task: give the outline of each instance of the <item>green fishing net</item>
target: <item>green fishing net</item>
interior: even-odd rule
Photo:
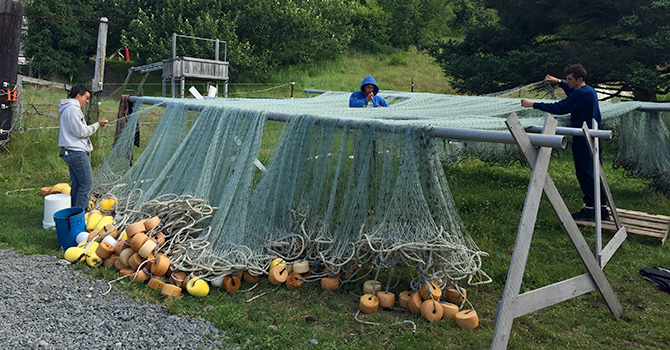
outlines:
[[[481,267],[482,253],[464,229],[445,179],[445,165],[473,156],[492,161],[506,162],[519,157],[517,146],[436,138],[432,132],[435,127],[506,130],[504,120],[511,113],[518,113],[524,126],[542,125],[545,117],[541,112],[520,107],[519,99],[494,96],[460,96],[383,91],[379,94],[392,104],[390,108],[348,108],[349,93],[328,92],[312,99],[160,99],[164,112],[151,140],[140,157],[133,162],[130,157],[137,121],[151,107],[141,108],[142,102],[156,103],[155,99],[141,98],[116,144],[96,173],[94,193],[96,198],[112,197],[118,199],[117,222],[126,223],[156,215],[164,221],[163,232],[171,239],[159,250],[172,259],[173,268],[205,276],[218,276],[246,269],[258,274],[265,272],[272,258],[281,257],[289,261],[304,259],[324,265],[330,274],[353,271],[359,264],[372,261],[379,268],[410,266],[427,275],[434,274],[475,284],[490,281]],[[639,102],[601,103],[604,127],[617,128],[620,156],[625,168],[638,176],[667,176],[659,182],[667,185],[668,133],[660,117],[637,111]],[[265,131],[268,119],[287,120],[276,147],[272,148],[263,168],[258,159],[270,133]],[[663,149],[642,142],[651,130],[666,143]],[[561,125],[568,126],[570,116],[556,116]],[[648,157],[657,158],[657,162],[649,167]]]

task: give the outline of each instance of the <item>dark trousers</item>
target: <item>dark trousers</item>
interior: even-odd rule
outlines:
[[[594,207],[594,183],[593,158],[589,149],[585,137],[574,137],[572,145],[573,161],[574,161],[576,176],[584,195],[583,198],[584,204],[589,207]],[[601,205],[606,205],[606,200],[604,194],[604,189],[601,185]]]

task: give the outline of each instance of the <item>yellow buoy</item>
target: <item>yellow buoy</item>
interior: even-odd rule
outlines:
[[[103,259],[98,256],[95,252],[96,251],[89,251],[87,254],[89,255],[86,259],[87,264],[91,267],[95,267],[99,266],[102,262]]]
[[[79,261],[83,261],[85,258],[84,253],[84,249],[80,247],[70,247],[65,251],[64,255],[64,259],[69,262]]]
[[[116,205],[116,201],[114,199],[108,198],[110,199],[105,199],[100,202],[100,208],[103,210],[111,210]]]
[[[286,266],[286,262],[281,258],[277,258],[273,259],[270,265],[269,270],[272,270],[275,266],[279,265]]]
[[[61,189],[61,193],[70,195],[71,189],[70,185],[68,184],[64,184]]]
[[[206,296],[209,292],[209,287],[208,283],[204,280],[200,278],[194,278],[189,280],[186,286],[187,292],[192,295],[198,297],[202,297]]]
[[[96,210],[92,210],[89,214],[88,220],[86,223],[86,229],[87,231],[91,231],[95,229],[98,223],[103,217],[103,216],[100,212]]]
[[[104,227],[107,225],[114,223],[114,218],[111,216],[105,215],[99,220],[94,229],[94,230],[98,230],[102,232],[103,232]]]

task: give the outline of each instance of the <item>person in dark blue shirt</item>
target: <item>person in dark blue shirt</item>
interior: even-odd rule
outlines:
[[[601,126],[601,115],[598,102],[597,94],[593,87],[586,85],[585,80],[587,76],[587,72],[581,64],[574,64],[566,67],[564,73],[566,77],[564,81],[547,74],[543,82],[550,83],[558,83],[568,96],[559,102],[547,103],[533,102],[525,99],[521,100],[521,106],[530,107],[553,114],[571,114],[571,127],[581,129],[584,122],[592,129],[594,119]],[[583,193],[584,207],[572,215],[575,220],[595,221],[594,201],[594,183],[593,158],[584,137],[574,137],[572,144],[573,159],[577,178]],[[601,215],[602,220],[608,220],[609,216],[603,201],[601,201],[602,206]]]
[[[379,89],[374,79],[371,75],[367,75],[363,80],[359,91],[356,91],[351,94],[349,103],[349,107],[389,107],[385,100],[381,97],[377,95]]]

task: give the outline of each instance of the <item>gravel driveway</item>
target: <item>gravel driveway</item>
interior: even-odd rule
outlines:
[[[75,270],[65,261],[52,256],[19,254],[10,249],[0,249],[0,337],[3,349],[200,349],[220,348],[224,343],[226,336],[207,321],[183,315],[170,315],[165,307],[134,300],[114,289],[106,295],[102,294],[108,290],[108,282],[94,279],[83,272]]]

